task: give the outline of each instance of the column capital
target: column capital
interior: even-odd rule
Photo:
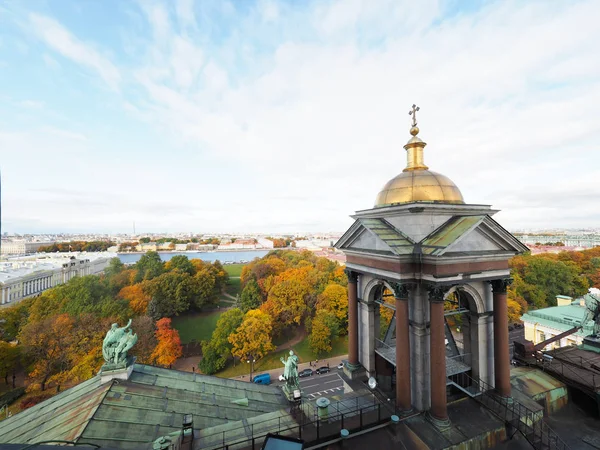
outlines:
[[[408,300],[409,290],[409,286],[407,283],[395,282],[388,282],[393,291],[395,298],[401,300]]]
[[[358,280],[358,272],[349,269],[345,269],[344,272],[346,273],[348,280],[348,282],[352,283],[356,283]]]
[[[432,284],[426,284],[425,286],[428,292],[429,302],[443,302],[446,294],[452,286]]]
[[[506,293],[509,285],[512,284],[512,278],[503,278],[501,279],[491,280],[490,283],[492,287],[493,292],[496,293]]]

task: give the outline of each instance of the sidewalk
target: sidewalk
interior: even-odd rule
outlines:
[[[325,366],[329,363],[329,367],[333,372],[335,370],[336,366],[344,360],[348,360],[348,355],[341,355],[339,356],[333,357],[321,360],[314,366],[310,366],[309,362],[299,364],[298,368],[298,372],[308,368],[315,370],[320,367]],[[278,381],[279,375],[283,374],[284,368],[283,362],[280,368],[265,371],[255,372],[253,373],[253,377],[262,374],[268,373],[271,377],[271,382],[274,383]],[[246,375],[238,376],[231,378],[234,379],[244,381],[249,381],[250,374],[249,371]]]

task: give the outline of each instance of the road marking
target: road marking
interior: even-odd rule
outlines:
[[[319,386],[319,384],[313,384],[315,385],[304,386],[302,387],[306,389],[309,388],[317,386]]]
[[[333,381],[328,381],[322,384],[335,383],[333,382],[338,382],[338,380],[331,380]]]

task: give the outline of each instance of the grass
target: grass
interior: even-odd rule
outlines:
[[[241,292],[241,282],[240,278],[230,278],[225,288],[225,291],[229,294],[235,297],[235,296]]]
[[[232,264],[230,265],[225,265],[223,266],[224,270],[228,273],[229,277],[239,277],[241,276],[242,268],[243,268],[245,264]]]
[[[254,364],[254,373],[257,374],[263,371],[279,368],[283,369],[283,365],[280,361],[280,357],[287,356],[289,350],[286,349],[278,352],[272,353],[261,359]],[[235,367],[230,361],[227,367],[222,371],[215,375],[220,377],[229,378],[249,374],[250,370],[247,362],[236,362]],[[294,352],[299,356],[300,363],[304,363],[315,360],[318,358],[309,350],[308,338],[302,341],[297,345],[293,347]],[[319,356],[320,360],[336,356],[347,354],[347,336],[335,339],[332,343],[332,350],[329,354]]]
[[[213,332],[216,327],[216,323],[223,311],[218,310],[208,313],[203,313],[193,314],[175,317],[172,320],[173,327],[178,330],[182,344],[190,343],[194,339],[199,342],[203,340],[209,340]]]

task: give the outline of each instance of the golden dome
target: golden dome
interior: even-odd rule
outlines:
[[[459,189],[450,179],[443,175],[429,170],[421,169],[403,172],[387,182],[377,196],[375,204],[376,207],[402,203],[422,202],[464,204],[464,200]]]
[[[410,131],[412,137],[404,147],[407,152],[407,165],[403,172],[387,182],[376,198],[375,207],[388,206],[388,205],[418,202],[464,204],[464,200],[458,187],[447,177],[432,171],[424,164],[423,155],[423,150],[426,145],[417,135],[419,131],[416,121],[415,112],[420,110],[413,104],[413,125]]]

